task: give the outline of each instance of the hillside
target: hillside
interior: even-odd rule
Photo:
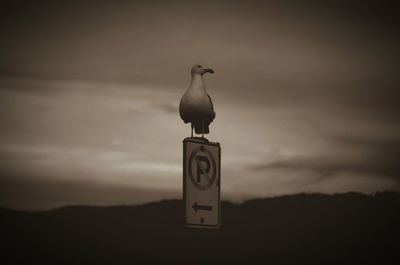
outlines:
[[[169,264],[177,263],[192,264],[226,263],[263,264],[374,264],[394,264],[400,249],[400,193],[384,192],[369,196],[356,193],[350,193],[334,195],[302,194],[272,198],[252,200],[239,205],[222,202],[222,227],[218,230],[189,229],[184,227],[183,218],[183,203],[179,200],[164,201],[137,206],[92,207],[82,206],[65,207],[56,210],[39,212],[25,212],[6,209],[0,209],[0,232],[3,245],[2,264],[41,264],[45,263],[58,264],[152,264],[156,263]]]

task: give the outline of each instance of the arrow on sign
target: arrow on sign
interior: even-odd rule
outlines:
[[[199,210],[212,211],[212,206],[205,205],[201,205],[196,202],[192,207],[196,213]]]

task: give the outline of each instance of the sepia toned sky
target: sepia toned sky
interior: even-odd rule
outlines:
[[[183,123],[178,114],[179,99],[190,84],[190,67],[197,62],[215,69],[215,75],[204,75],[207,89],[214,102],[216,118],[210,127],[209,140],[220,142],[222,149],[222,199],[239,202],[251,198],[306,192],[331,193],[353,191],[368,193],[385,190],[400,190],[400,119],[399,30],[396,10],[388,3],[340,2],[336,3],[264,1],[79,1],[42,1],[14,2],[2,6],[0,20],[0,206],[22,209],[45,209],[74,204],[106,205],[115,204],[134,204],[169,198],[180,198],[182,183],[182,140],[190,135],[190,126]]]

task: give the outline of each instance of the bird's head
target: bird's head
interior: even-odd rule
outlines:
[[[213,75],[214,71],[214,70],[210,68],[204,67],[204,66],[200,64],[196,64],[192,67],[191,72],[192,76],[194,74],[198,74],[202,75],[206,73],[212,73]]]

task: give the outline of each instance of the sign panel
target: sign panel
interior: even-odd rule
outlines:
[[[183,194],[185,206],[185,216],[187,226],[191,227],[214,228],[218,228],[220,223],[220,162],[221,152],[219,143],[213,143],[204,138],[186,138],[183,142]]]

